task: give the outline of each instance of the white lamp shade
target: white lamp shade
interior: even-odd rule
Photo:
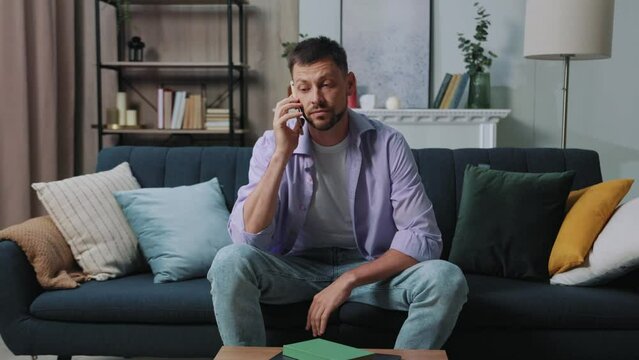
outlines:
[[[524,56],[528,58],[546,60],[563,60],[565,55],[571,55],[571,60],[605,59],[611,57],[614,7],[614,0],[527,0],[526,8],[525,27]]]

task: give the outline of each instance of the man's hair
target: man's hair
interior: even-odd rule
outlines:
[[[346,75],[348,72],[348,68],[346,52],[339,43],[324,36],[320,36],[318,37],[306,39],[298,43],[288,56],[288,66],[291,73],[295,64],[308,65],[323,59],[330,58]]]

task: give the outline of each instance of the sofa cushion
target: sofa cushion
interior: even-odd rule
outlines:
[[[597,238],[585,262],[580,266],[562,273],[556,274],[550,280],[551,284],[570,285],[580,285],[585,286],[602,284],[612,280],[639,267],[639,243],[637,239],[639,232],[639,198],[635,198],[619,207]]]
[[[173,187],[200,183],[215,177],[218,178],[228,210],[232,208],[239,188],[248,182],[248,171],[250,158],[252,154],[252,147],[233,147],[215,146],[193,147],[158,147],[136,146],[116,146],[103,149],[98,155],[97,171],[108,170],[125,161],[131,165],[132,172],[142,188],[155,187]]]
[[[464,306],[457,323],[457,328],[472,329],[498,328],[503,329],[612,329],[636,329],[639,325],[639,293],[629,290],[612,288],[560,287],[542,283],[473,274],[466,274],[469,290],[468,301]],[[373,329],[377,331],[398,332],[407,316],[407,312],[387,310],[360,303],[346,303],[340,308],[339,319],[343,324]]]
[[[628,192],[634,180],[630,179],[616,179],[603,182],[578,191],[575,200],[570,197],[566,207],[571,206],[570,202],[575,201],[568,211],[562,224],[552,249],[548,266],[548,270],[551,275],[564,272],[572,268],[582,265],[596,238],[610,218],[619,203]]]
[[[88,281],[88,276],[81,271],[75,260],[68,244],[49,216],[48,215],[29,219],[22,223],[14,225],[0,231],[0,239],[8,239],[14,241],[24,252],[29,262],[33,267],[39,284],[46,289],[78,288],[80,282]]]
[[[128,163],[124,162],[110,170],[79,176],[57,181],[35,183],[31,186],[36,190],[38,197],[69,245],[74,256],[81,268],[91,279],[104,280],[140,271],[146,265],[138,250],[138,242],[111,192],[117,191],[139,189],[140,185],[132,174]]]
[[[635,329],[639,326],[639,294],[635,290],[607,287],[563,287],[542,283],[473,274],[467,274],[466,277],[469,288],[469,298],[460,315],[458,327],[469,328],[488,328],[492,327],[522,329]]]
[[[486,169],[468,165],[463,182],[463,190],[457,222],[449,260],[467,272],[506,277],[540,280],[548,279],[548,259],[552,245],[563,220],[565,203],[574,177],[574,171],[551,173],[526,173]]]
[[[227,230],[227,224],[229,216],[217,178],[194,185],[169,188],[150,188],[115,192],[114,195],[136,235],[143,253],[154,274],[154,282],[160,283],[205,277],[218,250],[232,242]]]
[[[35,317],[51,320],[86,322],[158,323],[214,323],[213,309],[209,289],[210,283],[204,278],[172,283],[154,284],[152,273],[144,273],[103,282],[88,282],[75,289],[62,291],[50,291],[42,293],[31,304],[30,311]]]
[[[210,293],[210,283],[204,278],[168,283],[154,284],[152,273],[146,273],[114,279],[104,282],[89,282],[71,290],[42,292],[31,304],[30,311],[34,317],[49,320],[100,323],[190,324],[214,324],[215,320]],[[304,329],[306,316],[310,303],[297,303],[288,305],[262,305],[262,311],[267,329]],[[336,324],[337,314],[329,319],[329,324]]]

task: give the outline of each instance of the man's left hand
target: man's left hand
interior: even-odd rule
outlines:
[[[306,330],[312,330],[314,337],[323,335],[325,331],[331,313],[346,301],[350,295],[353,288],[353,282],[348,273],[341,276],[330,285],[315,295],[307,316]]]

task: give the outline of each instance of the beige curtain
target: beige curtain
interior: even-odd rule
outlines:
[[[74,148],[76,141],[74,134],[75,90],[75,13],[73,0],[9,0],[0,2],[0,77],[2,81],[0,93],[0,229],[44,213],[42,208],[30,186],[32,182],[55,180],[71,176],[74,172]]]

